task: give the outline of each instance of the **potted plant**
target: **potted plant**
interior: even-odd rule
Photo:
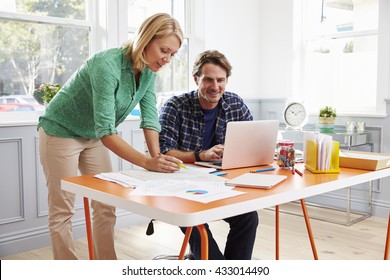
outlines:
[[[333,133],[335,121],[336,115],[337,117],[336,111],[337,110],[330,106],[327,106],[320,108],[318,122],[319,120],[319,128],[320,132],[325,133]]]
[[[41,104],[48,104],[51,100],[61,88],[62,86],[59,84],[42,83],[34,92],[34,96],[37,101]]]

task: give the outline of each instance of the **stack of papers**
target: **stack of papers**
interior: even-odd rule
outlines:
[[[306,148],[307,141],[310,140],[316,143],[317,149],[317,156],[316,169],[321,170],[329,170],[331,166],[331,159],[333,148],[333,141],[331,136],[319,133],[304,132],[303,142],[304,148],[304,161],[306,164],[306,157],[310,156],[311,155],[307,155]]]
[[[124,174],[115,172],[112,172],[108,173],[101,173],[94,176],[95,177],[100,179],[117,183],[125,187],[129,187],[134,188],[139,185],[143,184],[143,181],[132,177],[130,177]]]
[[[95,175],[96,178],[114,182],[126,187],[135,188],[129,195],[136,196],[174,196],[199,202],[206,203],[225,198],[236,196],[245,193],[239,191],[233,190],[233,187],[229,187],[225,185],[225,179],[197,169],[188,168],[172,173],[161,173],[149,171],[141,169],[130,169],[119,172],[103,173]]]

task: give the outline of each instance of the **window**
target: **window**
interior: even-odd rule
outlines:
[[[158,102],[157,106],[160,108],[169,97],[188,91],[189,85],[189,76],[188,71],[189,67],[188,63],[189,45],[189,40],[187,35],[178,53],[174,57],[170,64],[158,72],[156,83],[156,90],[158,98]],[[181,0],[161,0],[157,1],[149,0],[128,0],[128,28],[129,32],[128,37],[131,38],[136,30],[147,17],[159,12],[169,13],[178,20],[184,33],[186,33],[185,14],[185,1]]]
[[[54,0],[0,0],[0,96],[18,95],[23,98],[32,97],[36,88],[42,83],[58,83],[63,85],[79,66],[88,58],[91,50],[98,51],[111,47],[120,46],[126,38],[125,30],[121,27],[128,25],[127,39],[129,39],[145,18],[156,12],[166,12],[172,14],[180,23],[185,34],[186,0],[148,0],[108,1],[74,0],[70,1]],[[189,40],[187,36],[179,52],[168,66],[158,73],[156,84],[159,106],[171,95],[187,91],[189,82],[188,64]],[[13,112],[16,107],[5,103],[0,109],[0,113]],[[39,104],[35,104],[36,110],[41,110]],[[128,10],[124,12],[123,7],[127,5]]]
[[[305,0],[302,11],[302,58],[297,60],[301,63],[301,68],[297,67],[294,69],[302,69],[299,90],[303,92],[305,102],[307,107],[312,109],[315,114],[320,107],[327,105],[335,107],[338,113],[356,115],[384,113],[385,105],[384,99],[387,93],[382,90],[380,84],[386,82],[378,78],[378,69],[381,58],[378,41],[380,36],[385,35],[387,31],[382,29],[382,35],[379,32],[379,3],[383,0]],[[390,15],[389,10],[386,17]],[[386,60],[381,63],[388,63]]]
[[[84,0],[63,1],[57,0],[2,0],[0,4],[0,96],[17,95],[23,97],[32,97],[35,89],[42,83],[55,83],[64,84],[71,75],[89,55],[89,45],[91,26],[86,17],[88,1]],[[0,112],[6,112],[13,111],[4,109]],[[26,110],[33,107],[24,106]]]

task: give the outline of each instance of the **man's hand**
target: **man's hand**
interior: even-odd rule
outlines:
[[[207,150],[205,150],[200,153],[200,157],[202,161],[206,161],[217,160],[221,159],[223,157],[224,147],[222,144],[218,144]]]

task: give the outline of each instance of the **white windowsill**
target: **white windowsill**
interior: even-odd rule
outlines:
[[[1,127],[6,126],[19,126],[32,125],[36,125],[38,122],[39,117],[44,113],[41,111],[35,111],[33,112],[18,112],[0,113],[0,125]]]
[[[34,126],[38,124],[38,120],[39,118],[43,113],[44,112],[35,111],[37,112],[18,112],[4,113],[0,113],[0,127],[15,126]],[[126,118],[127,122],[129,120],[139,120],[139,116],[135,116],[130,115]]]

